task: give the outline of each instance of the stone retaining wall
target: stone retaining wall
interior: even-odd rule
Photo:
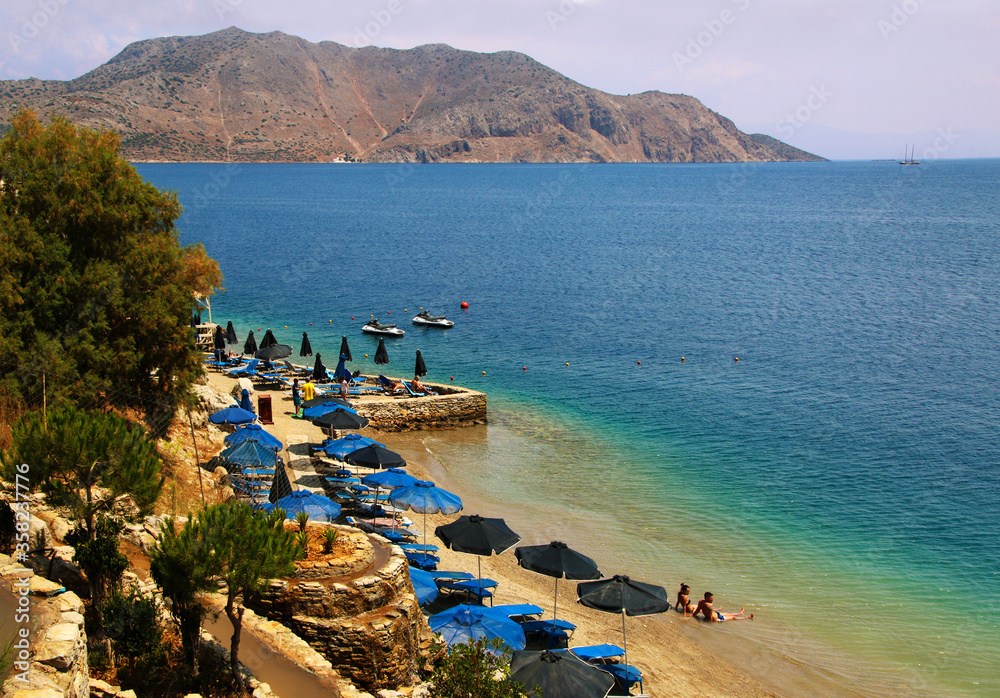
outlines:
[[[429,387],[443,394],[416,398],[410,397],[368,404],[361,402],[358,407],[359,414],[369,418],[372,426],[381,431],[392,432],[477,425],[487,423],[486,395],[477,391],[432,385]]]
[[[30,612],[30,623],[35,626],[26,663],[15,643],[13,673],[3,685],[1,696],[13,698],[87,698],[90,694],[83,602],[74,592],[57,593],[64,587],[34,574],[32,570],[13,561],[9,556],[0,555],[0,575],[5,585],[13,588],[16,600],[22,597],[21,589],[26,589],[32,601]]]
[[[383,567],[369,575],[345,582],[318,579],[302,582],[275,580],[261,597],[249,604],[258,614],[283,623],[328,660],[339,673],[368,690],[412,684],[422,663],[421,654],[429,649],[432,636],[416,598],[410,581],[406,559],[399,547],[392,546],[389,560]],[[378,544],[390,546],[384,538],[373,536]]]

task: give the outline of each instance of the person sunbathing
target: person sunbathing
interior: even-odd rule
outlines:
[[[723,613],[721,608],[716,610],[713,605],[713,594],[706,591],[703,599],[699,601],[698,605],[693,614],[696,619],[700,613],[703,615],[705,621],[712,622],[720,622],[736,620],[753,619],[753,614],[746,615],[745,609],[741,609],[739,613],[733,614],[727,613]]]
[[[675,606],[675,610],[683,613],[686,617],[691,615],[695,612],[696,608],[690,599],[690,587],[686,584],[682,583],[677,595],[677,600]]]
[[[428,395],[436,395],[437,393],[431,390],[419,382],[418,377],[414,375],[414,378],[410,385],[414,392],[419,392],[424,393]]]
[[[405,384],[401,381],[397,382],[390,379],[386,379],[388,380],[388,385],[383,385],[384,390],[390,395],[394,394],[398,392],[406,392]]]

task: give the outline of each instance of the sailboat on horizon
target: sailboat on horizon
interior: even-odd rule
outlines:
[[[904,146],[904,155],[903,160],[899,161],[899,164],[904,165],[917,165],[921,164],[920,161],[914,159],[915,151],[915,145],[911,147],[909,153],[909,157],[907,157],[907,151]]]

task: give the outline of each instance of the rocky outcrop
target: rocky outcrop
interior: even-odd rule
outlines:
[[[385,162],[731,162],[821,159],[785,144],[744,134],[729,120],[707,108],[693,97],[652,91],[635,95],[613,95],[587,88],[522,54],[506,51],[488,54],[457,50],[439,43],[403,51],[370,47],[355,50],[332,42],[313,43],[278,32],[252,34],[233,27],[203,36],[150,39],[133,43],[105,64],[72,81],[0,81],[0,121],[24,106],[46,115],[60,112],[76,123],[118,131],[125,157],[138,160],[211,161],[323,161],[346,159]]]
[[[430,385],[431,389],[437,391],[439,395],[414,398],[410,397],[375,403],[360,403],[358,412],[369,419],[373,427],[381,431],[390,432],[481,425],[487,422],[487,403],[485,394],[472,390]]]

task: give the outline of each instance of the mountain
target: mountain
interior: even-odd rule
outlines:
[[[581,85],[523,54],[508,52],[485,54],[458,50],[439,44],[401,50],[370,47],[355,49],[331,42],[312,43],[280,32],[253,34],[234,27],[203,36],[159,38],[135,42],[97,69],[70,81],[0,81],[0,122],[26,106],[43,115],[62,113],[75,123],[116,130],[121,136],[123,155],[132,160],[210,161],[327,161],[342,158],[379,162],[729,162],[822,159],[771,138],[744,134],[730,120],[710,110],[693,97],[653,91],[629,96],[610,95]]]

